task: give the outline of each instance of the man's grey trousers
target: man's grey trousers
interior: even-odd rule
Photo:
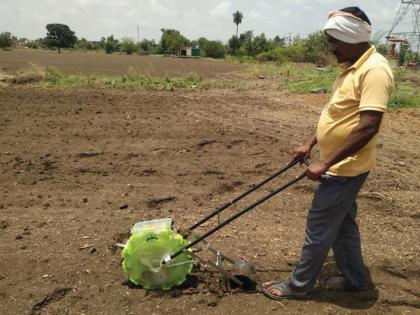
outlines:
[[[313,289],[317,280],[325,259],[332,246],[337,266],[345,280],[345,288],[349,290],[356,290],[364,288],[367,282],[361,250],[360,236],[358,226],[355,220],[357,212],[356,196],[369,174],[365,173],[354,177],[347,177],[323,175],[314,196],[311,209],[309,211],[307,219],[306,235],[299,262],[293,271],[289,279],[289,286],[293,289],[299,291],[309,291]]]

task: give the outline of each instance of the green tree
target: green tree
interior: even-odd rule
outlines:
[[[233,21],[235,25],[236,23],[236,38],[238,38],[238,27],[240,23],[241,23],[243,19],[243,15],[242,12],[238,11],[237,10],[234,14],[233,12]],[[235,51],[237,48],[236,46]]]
[[[47,46],[51,48],[58,48],[58,52],[61,53],[61,48],[65,48],[72,47],[76,44],[77,38],[72,30],[67,25],[63,24],[47,24],[46,27],[47,31],[46,42]]]
[[[5,49],[13,46],[16,44],[17,38],[13,36],[10,32],[2,32],[4,33],[0,33],[0,47],[1,49]]]
[[[324,31],[319,31],[311,33],[308,37],[304,39],[300,42],[296,44],[305,47],[306,51],[306,57],[307,61],[315,63],[322,64],[325,58],[326,53],[328,48],[328,42],[325,35]]]
[[[111,36],[107,37],[104,43],[104,47],[106,54],[111,54],[119,50],[120,43],[119,43],[118,39],[114,39],[113,35],[109,35]]]
[[[200,37],[197,41],[198,43],[198,47],[201,49],[203,49],[205,45],[208,41],[208,39],[204,37]]]
[[[241,47],[241,43],[239,39],[234,35],[232,35],[232,36],[228,41],[229,53],[230,53],[234,54],[236,50],[240,48]]]
[[[240,48],[240,53],[246,55],[250,56],[254,56],[255,54],[254,40],[253,42],[254,37],[253,33],[250,29],[250,31],[246,31],[245,33],[240,34],[239,41],[241,49]]]
[[[75,48],[83,50],[92,50],[94,49],[93,44],[92,42],[85,39],[86,38],[82,38],[75,44]]]
[[[46,43],[46,39],[44,38],[40,38],[33,40],[29,41],[27,45],[25,45],[29,48],[35,49],[42,48],[48,48]]]
[[[191,40],[190,42],[190,46],[193,48],[198,47],[198,40]]]
[[[272,42],[275,47],[285,47],[286,39],[283,37],[279,37],[278,35],[273,38]]]
[[[188,39],[181,35],[182,34],[178,31],[173,29],[165,29],[161,29],[162,34],[160,44],[161,53],[176,53],[181,49],[189,44],[189,43]]]
[[[137,50],[137,46],[132,38],[123,38],[121,41],[120,51],[124,52],[129,55],[133,54]]]
[[[205,57],[216,58],[224,58],[226,53],[226,49],[222,42],[218,41],[207,41],[202,49],[203,50],[203,54]]]
[[[143,39],[138,45],[140,51],[146,53],[150,54],[157,53],[158,46],[154,40]]]
[[[269,42],[266,38],[264,33],[261,33],[263,34],[257,36],[253,39],[254,47],[254,56],[257,54],[270,50],[270,47]]]

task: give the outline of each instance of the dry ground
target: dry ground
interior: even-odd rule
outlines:
[[[259,291],[223,293],[219,284],[220,276],[209,268],[196,269],[185,285],[169,292],[147,291],[128,284],[120,266],[120,252],[114,243],[126,241],[131,225],[138,221],[172,216],[179,228],[187,227],[204,214],[236,196],[286,163],[292,147],[309,135],[327,98],[322,95],[297,95],[275,90],[214,90],[199,92],[162,92],[90,89],[48,89],[20,86],[0,88],[0,314],[268,314],[272,313],[335,314],[418,314],[420,310],[419,212],[420,158],[419,137],[420,110],[404,110],[388,113],[378,150],[378,163],[359,197],[359,219],[366,265],[373,282],[368,291],[354,294],[328,292],[317,289],[312,300],[275,302],[264,297]],[[287,277],[298,257],[303,239],[306,213],[315,185],[305,179],[244,216],[211,238],[212,244],[234,257],[244,257],[256,266],[258,282]],[[262,191],[247,199],[248,203],[280,184],[280,178]],[[336,272],[333,259],[329,257],[322,273],[329,274]]]
[[[203,59],[185,59],[157,56],[119,55],[116,54],[110,55],[95,53],[74,53],[64,52],[60,54],[54,51],[37,50],[27,49],[7,51],[0,50],[0,72],[13,73],[20,69],[27,67],[32,63],[43,66],[52,66],[65,73],[70,74],[85,73],[101,75],[120,75],[126,73],[129,69],[149,75],[161,77],[176,77],[190,75],[195,75],[210,78],[215,76],[240,70],[243,66],[236,64],[230,64]]]

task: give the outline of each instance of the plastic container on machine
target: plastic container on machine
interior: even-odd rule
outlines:
[[[132,226],[131,233],[132,235],[148,231],[152,231],[153,232],[158,233],[164,230],[171,229],[172,227],[172,219],[170,218],[165,218],[163,219],[159,219],[147,221],[139,222],[138,222]]]

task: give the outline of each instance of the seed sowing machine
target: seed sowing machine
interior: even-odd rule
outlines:
[[[170,218],[139,222],[134,225],[131,230],[131,235],[126,244],[116,244],[123,248],[122,253],[123,260],[122,264],[123,270],[132,283],[142,286],[146,289],[170,290],[174,286],[181,285],[192,270],[193,264],[199,262],[213,267],[222,274],[226,290],[232,284],[244,289],[250,282],[249,280],[255,272],[253,267],[245,260],[236,261],[212,247],[206,238],[249,211],[302,179],[306,176],[306,171],[295,177],[250,205],[244,208],[225,220],[220,221],[220,213],[242,199],[246,196],[298,164],[309,164],[305,159],[291,161],[287,165],[259,183],[252,186],[252,188],[215,210],[191,226],[184,233],[179,233],[174,226]],[[194,230],[215,216],[219,219],[217,225],[202,234],[197,234]],[[213,259],[206,259],[196,252],[198,246],[200,251],[207,250],[211,255]],[[236,273],[231,273],[225,267],[225,263],[229,263]]]

